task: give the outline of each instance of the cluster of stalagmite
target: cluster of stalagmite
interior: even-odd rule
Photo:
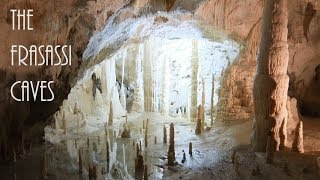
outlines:
[[[170,125],[170,136],[169,143],[168,158],[168,164],[169,166],[173,166],[175,161],[175,149],[174,145],[175,147],[174,136],[174,126],[172,122]]]
[[[292,145],[292,150],[293,152],[304,153],[303,138],[303,125],[302,121],[300,121],[295,131],[295,134],[294,139]]]
[[[253,149],[256,151],[266,151],[267,143],[270,149],[279,150],[279,145],[284,146],[285,139],[286,135],[280,130],[285,128],[286,123],[282,122],[287,118],[287,110],[286,108],[289,80],[287,73],[289,56],[287,39],[288,35],[288,13],[287,0],[269,0],[265,2],[265,8],[263,16],[262,30],[262,34],[259,54],[257,62],[257,73],[255,78],[253,91],[254,97],[255,120],[254,124],[252,140]],[[270,136],[267,135],[272,131]]]

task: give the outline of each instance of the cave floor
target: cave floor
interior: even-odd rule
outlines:
[[[320,136],[319,132],[320,122],[313,119],[304,119],[304,132],[305,154],[301,155],[295,153],[291,153],[289,149],[284,152],[279,152],[275,153],[275,163],[272,165],[265,164],[265,154],[252,152],[249,145],[252,122],[240,122],[224,124],[215,124],[210,131],[209,129],[201,135],[194,135],[195,123],[190,122],[184,118],[175,118],[169,117],[165,118],[156,113],[146,113],[142,114],[137,113],[130,114],[128,120],[131,131],[131,138],[127,139],[119,138],[119,132],[113,144],[111,139],[110,148],[116,152],[110,154],[111,161],[114,165],[109,167],[113,179],[134,179],[135,142],[142,141],[142,153],[145,162],[148,166],[149,175],[149,179],[276,179],[319,179],[319,171],[316,163],[316,159],[320,154],[317,149]],[[65,142],[54,145],[43,145],[33,148],[29,154],[21,159],[19,158],[16,163],[1,162],[0,167],[1,179],[11,179],[15,173],[16,179],[39,179],[40,173],[40,156],[43,152],[47,152],[48,168],[48,179],[66,179],[70,180],[77,179],[89,179],[86,169],[81,177],[78,174],[77,151],[75,146],[83,148],[84,169],[90,160],[97,165],[97,169],[100,174],[105,171],[105,165],[106,163],[103,148],[105,146],[103,138],[104,130],[96,132],[91,132],[90,136],[91,142],[88,149],[86,140],[87,135],[82,135],[76,146],[73,139],[69,139]],[[172,167],[166,166],[167,158],[168,144],[163,144],[163,124],[167,127],[168,138],[169,136],[169,124],[174,122],[175,128],[175,148],[177,165]],[[149,121],[148,147],[144,148],[144,133],[141,133],[142,125],[142,121],[148,118]],[[125,116],[115,121],[114,126],[122,126],[125,121]],[[193,142],[193,154],[191,157],[188,153],[189,142]],[[231,157],[233,153],[236,148],[236,153],[237,163],[232,162]],[[98,179],[111,179],[110,175],[98,175]],[[253,175],[253,170],[259,165],[260,172]],[[183,149],[186,153],[186,162],[182,163],[183,153]],[[289,145],[293,135],[289,134]],[[153,141],[157,135],[157,144]],[[98,142],[97,135],[100,136]],[[125,162],[123,159],[125,153]]]

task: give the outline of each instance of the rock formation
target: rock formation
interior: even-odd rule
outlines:
[[[255,120],[253,130],[252,143],[254,151],[265,151],[268,140],[268,133],[273,127],[274,135],[270,137],[275,139],[269,142],[275,142],[276,151],[282,141],[282,137],[280,129],[287,115],[286,103],[289,83],[289,78],[287,74],[289,56],[287,39],[288,33],[287,24],[288,26],[288,15],[287,0],[272,0],[266,1],[263,19],[262,34],[260,48],[260,53],[257,62],[258,63],[257,72],[255,79],[253,92],[254,96]]]
[[[292,150],[293,152],[304,153],[303,136],[303,125],[302,121],[300,121],[295,131],[295,134],[294,139],[292,145]]]

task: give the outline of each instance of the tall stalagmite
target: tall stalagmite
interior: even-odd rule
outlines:
[[[165,125],[163,125],[163,143],[166,144],[167,144],[167,131]]]
[[[202,131],[204,130],[205,118],[205,100],[206,102],[205,97],[205,81],[203,77],[202,79],[202,102],[203,114],[200,115],[202,115],[201,124]]]
[[[170,125],[170,134],[169,145],[168,158],[170,158],[170,154],[172,154],[172,155],[171,157],[174,162],[175,158],[175,147],[174,142],[175,144],[174,139],[174,126],[172,122]]]
[[[192,121],[196,121],[197,117],[197,107],[198,103],[197,99],[198,91],[198,72],[199,66],[198,49],[198,42],[197,40],[193,40],[192,45],[193,46],[192,53],[192,77],[191,96],[191,119]]]
[[[215,78],[213,73],[212,82],[212,88],[211,103],[211,110],[210,114],[211,118],[211,126],[213,126],[214,120],[214,110],[215,112],[214,107],[214,88],[215,90],[214,82]]]
[[[285,136],[279,134],[281,133],[280,129],[283,124],[283,122],[287,116],[287,111],[286,107],[289,78],[287,74],[289,56],[287,39],[288,31],[287,27],[288,23],[288,15],[287,0],[267,0],[265,3],[265,7],[263,17],[262,34],[259,54],[257,64],[257,73],[255,77],[253,92],[254,96],[255,120],[253,130],[253,135],[251,140],[254,150],[264,152],[266,149],[269,130],[273,129],[274,133],[273,139],[276,144],[274,146],[276,150],[278,150],[281,142],[280,138]]]
[[[110,109],[109,114],[108,125],[111,126],[113,125],[113,109],[112,100],[110,103]]]

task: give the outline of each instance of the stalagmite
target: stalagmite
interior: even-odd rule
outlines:
[[[63,125],[64,134],[67,134],[67,125],[65,115],[65,111],[63,111],[63,117],[62,121]]]
[[[139,143],[139,145],[140,155],[142,151],[142,144],[140,140]]]
[[[126,167],[126,160],[125,151],[125,147],[123,143],[122,145],[122,149],[123,153],[122,151],[123,157],[123,165],[125,169]]]
[[[79,112],[78,107],[77,101],[74,106],[73,114],[77,114]]]
[[[193,156],[192,155],[192,142],[190,142],[189,145],[189,155]]]
[[[79,174],[82,174],[83,172],[82,158],[81,151],[79,150],[78,152],[79,156],[78,154],[79,158],[79,162],[78,160],[79,166]]]
[[[41,169],[41,174],[40,175],[41,179],[47,179],[47,174],[48,176],[47,169],[46,156],[44,155],[43,154],[40,158],[41,162],[40,171]]]
[[[163,125],[163,143],[166,144],[167,144],[167,131],[165,125]]]
[[[77,150],[77,139],[74,140],[75,147]]]
[[[171,153],[169,153],[168,158],[168,165],[170,166],[174,166],[175,158],[174,159],[174,155],[171,151]]]
[[[110,158],[110,150],[109,145],[109,141],[107,141],[106,144],[106,158],[108,162]]]
[[[87,138],[87,145],[88,149],[90,145],[90,140],[91,139]]]
[[[185,163],[186,161],[186,155],[183,149],[183,158],[181,162],[181,163]]]
[[[203,119],[204,111],[202,105],[199,105],[198,110],[197,124],[196,127],[195,134],[201,134],[203,131],[204,124]]]
[[[295,133],[294,139],[292,145],[292,150],[293,152],[304,153],[303,136],[303,125],[302,121],[300,121],[296,128]]]
[[[197,40],[193,40],[192,43],[193,46],[192,51],[192,78],[191,82],[192,86],[191,93],[191,119],[194,123],[196,121],[197,117],[197,108],[198,100],[197,102],[198,92],[198,72],[199,66],[198,49],[198,42]]]
[[[280,129],[287,115],[287,111],[286,107],[289,79],[287,73],[289,56],[287,39],[288,35],[288,13],[287,0],[268,0],[265,4],[262,25],[262,32],[259,55],[257,62],[257,73],[255,77],[253,92],[254,98],[255,119],[253,131],[253,135],[251,141],[254,151],[265,151],[267,145],[269,132],[273,127],[274,135],[270,138],[275,138],[270,143],[275,143],[276,150],[278,151],[282,136]]]
[[[140,153],[140,150],[138,142],[136,145],[136,155],[137,159]]]
[[[205,81],[203,77],[202,79],[202,104],[201,104],[204,108],[205,106],[205,100],[206,102],[205,97]]]
[[[145,143],[145,147],[149,146],[148,145],[148,132],[146,128],[145,135],[145,139],[144,137]]]
[[[13,150],[13,159],[12,159],[14,163],[15,163],[17,159],[16,156],[16,152],[14,147]]]
[[[110,103],[109,119],[108,120],[108,126],[112,126],[113,124],[113,109],[112,100]]]
[[[283,120],[280,130],[280,141],[279,150],[283,150],[286,147],[287,143],[287,128],[288,114],[284,120]]]
[[[175,149],[174,145],[175,147],[174,136],[174,126],[172,122],[170,125],[170,136],[169,143],[168,158],[168,163],[170,166],[173,165],[173,164],[175,160]]]
[[[215,80],[214,74],[213,73],[212,80],[212,87],[211,102],[211,113],[210,111],[211,119],[211,127],[213,126],[214,120],[214,115],[215,111],[214,106],[214,96],[215,92],[214,94],[215,88],[214,82]]]
[[[202,80],[202,102],[203,114],[200,115],[202,115],[201,124],[202,131],[204,131],[205,117],[205,81],[203,77]]]
[[[275,137],[275,132],[272,130],[274,129],[272,129],[269,134],[268,137],[266,151],[266,163],[268,164],[272,164],[273,162],[274,157],[274,153],[276,149],[275,144],[276,146],[274,135]]]
[[[154,139],[154,144],[157,144],[157,136],[155,136]]]
[[[144,172],[144,180],[148,180],[148,167],[149,166],[145,165]]]
[[[145,121],[143,119],[143,129],[145,129]]]

